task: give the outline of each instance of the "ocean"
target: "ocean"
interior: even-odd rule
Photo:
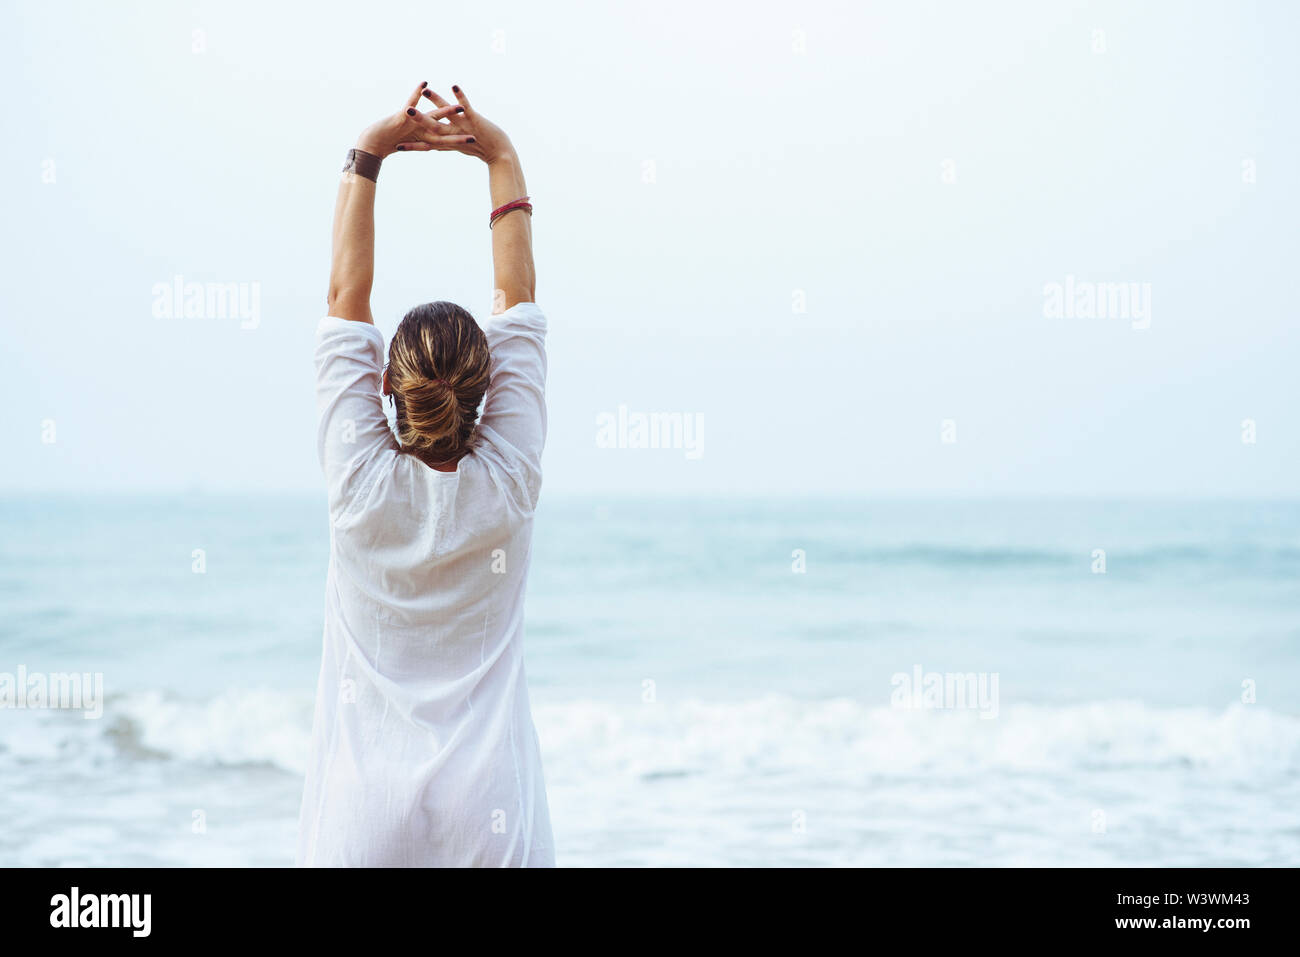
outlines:
[[[1300,865],[1300,503],[566,497],[542,495],[528,603],[527,667],[560,865],[978,865]],[[320,649],[328,531],[323,500],[313,496],[221,496],[198,493],[154,498],[33,496],[0,498],[0,674],[103,674],[102,717],[70,709],[0,707],[0,865],[291,865]]]

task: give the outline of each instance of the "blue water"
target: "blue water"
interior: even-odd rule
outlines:
[[[538,518],[528,612],[527,661],[561,864],[1253,864],[1300,863],[1300,503],[1016,502],[544,498]],[[1,864],[281,864],[289,862],[318,661],[328,534],[323,503],[312,497],[194,497],[0,500],[0,670],[103,672],[108,705],[97,722],[66,711],[0,710]],[[891,706],[892,676],[914,670],[998,675],[997,717],[966,710],[908,711]],[[1094,549],[1105,549],[1105,574],[1094,574]]]

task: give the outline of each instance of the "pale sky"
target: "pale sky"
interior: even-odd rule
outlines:
[[[1294,496],[1300,471],[1297,299],[1300,207],[1296,6],[1285,3],[803,3],[457,4],[75,3],[8,0],[0,11],[0,76],[5,87],[0,312],[4,326],[0,490],[318,489],[310,347],[325,305],[330,223],[339,169],[358,132],[425,80],[445,94],[455,82],[515,139],[533,196],[539,303],[551,318],[547,489],[556,492]],[[375,315],[386,336],[412,304],[448,298],[485,317],[492,291],[484,166],[453,153],[393,156],[379,176]],[[596,417],[620,409],[702,416],[702,453],[598,447]],[[155,287],[175,278],[259,290],[259,321],[155,316]],[[1045,286],[1133,282],[1150,293],[1149,329],[1122,318],[1044,316]]]

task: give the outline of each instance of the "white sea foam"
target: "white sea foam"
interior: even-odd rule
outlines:
[[[846,698],[810,702],[771,696],[747,701],[699,701],[619,704],[593,699],[535,705],[534,715],[544,748],[553,762],[635,775],[841,768],[886,775],[903,775],[941,766],[953,770],[1026,770],[1187,765],[1227,774],[1249,769],[1281,774],[1300,773],[1300,720],[1256,706],[1234,705],[1220,711],[1199,708],[1157,709],[1135,702],[1108,702],[1059,707],[1014,706],[993,721],[980,721],[977,713],[908,711],[868,705]],[[230,691],[206,700],[192,701],[154,691],[110,697],[103,724],[81,725],[58,713],[37,714],[24,726],[13,720],[0,725],[0,752],[12,758],[42,759],[81,750],[104,754],[109,744],[123,757],[233,766],[248,764],[270,765],[295,774],[303,772],[313,704],[311,695],[257,689]]]
[[[154,691],[109,696],[103,721],[80,729],[63,714],[55,712],[36,713],[0,724],[0,756],[25,761],[77,758],[102,761],[114,756],[120,759],[182,762],[213,766],[270,765],[296,774],[303,771],[312,710],[311,696],[267,690],[232,690],[207,700],[192,701]]]
[[[742,701],[538,702],[535,711],[562,864],[690,864],[1097,863],[1294,862],[1300,850],[1289,813],[1300,789],[1300,720],[1253,706],[1206,709],[1159,709],[1123,701],[1063,707],[1009,707],[991,722],[974,713],[894,710],[845,699],[806,701],[774,696]],[[84,835],[140,829],[140,802],[146,794],[160,816],[179,816],[171,836],[149,837],[147,829],[129,842],[136,863],[180,863],[288,860],[311,719],[311,695],[242,689],[197,702],[151,692],[110,697],[102,723],[44,711],[0,724],[0,769],[8,781],[40,781],[40,789],[8,788],[0,810],[26,824],[0,845],[3,862],[121,862],[123,842],[93,845]],[[81,843],[49,842],[66,827],[42,796],[51,786],[90,795],[107,788],[77,825]],[[216,792],[242,794],[238,812],[212,813],[225,827],[201,842],[186,836],[190,809]],[[121,781],[134,797],[111,790]]]
[[[1012,707],[995,721],[981,721],[975,713],[914,712],[866,706],[849,699],[810,703],[772,697],[736,703],[690,702],[619,707],[588,701],[540,707],[536,719],[546,753],[562,761],[632,774],[697,773],[803,769],[815,774],[860,772],[883,775],[908,775],[939,767],[952,771],[1049,771],[1054,769],[1148,767],[1184,764],[1227,775],[1250,770],[1284,775],[1300,772],[1300,720],[1242,704],[1217,712],[1204,709],[1154,709],[1138,703],[1114,702],[1065,707]]]

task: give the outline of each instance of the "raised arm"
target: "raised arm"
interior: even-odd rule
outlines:
[[[494,270],[494,312],[501,312],[520,302],[533,302],[535,298],[535,271],[532,247],[531,212],[518,208],[502,214],[491,229]],[[493,210],[528,195],[524,177],[517,155],[512,148],[488,160],[489,185]]]
[[[493,210],[526,197],[527,190],[519,158],[509,138],[502,130],[473,108],[461,87],[452,86],[461,112],[452,114],[442,128],[469,134],[470,138],[464,145],[447,147],[482,159],[488,165],[490,197]],[[532,248],[531,212],[523,209],[515,209],[498,217],[491,231],[494,268],[494,312],[501,312],[521,302],[533,302],[535,297],[535,271]],[[447,101],[431,90],[425,88],[421,93],[441,110],[452,108]],[[439,148],[423,143],[407,143],[398,148],[411,149]],[[430,118],[423,121],[427,130],[436,131],[439,125]]]
[[[491,352],[491,376],[478,429],[485,449],[490,447],[504,462],[530,508],[535,508],[541,481],[541,459],[546,433],[546,318],[534,302],[535,283],[530,212],[518,207],[497,217],[491,231],[495,291],[492,318],[482,324]],[[449,148],[480,158],[487,164],[492,210],[525,198],[527,190],[519,159],[507,134],[472,108],[463,90],[451,87],[462,112],[449,115],[445,123],[423,118],[424,133],[411,141],[398,144],[399,151]],[[448,129],[467,134],[472,138],[462,145],[439,147],[435,139]],[[421,93],[442,110],[450,104],[428,88]]]
[[[361,134],[344,170],[338,191],[333,229],[331,270],[327,300],[330,316],[373,324],[370,301],[374,270],[374,207],[377,176],[381,162],[407,140],[419,135],[429,149],[458,149],[474,142],[474,137],[467,132],[453,131],[439,120],[463,110],[460,106],[434,110],[426,114],[419,112],[420,96],[428,84],[421,83],[398,112],[370,126]]]
[[[344,171],[338,191],[333,228],[331,271],[327,298],[329,315],[373,324],[370,301],[373,278],[374,240],[374,206],[376,183],[353,169]]]

